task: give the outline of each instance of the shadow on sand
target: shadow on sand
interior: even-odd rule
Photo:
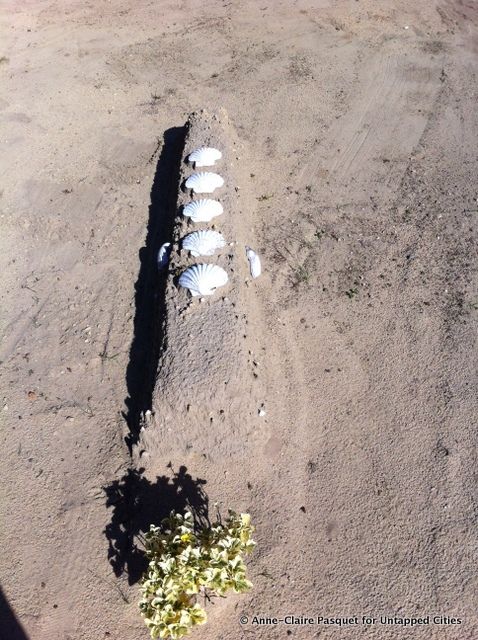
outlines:
[[[209,511],[208,498],[204,490],[205,480],[192,478],[187,472],[186,467],[182,466],[177,473],[173,472],[172,477],[160,476],[152,483],[142,475],[142,469],[136,470],[131,469],[119,480],[113,482],[104,489],[107,497],[106,507],[112,508],[112,517],[104,532],[109,542],[108,558],[116,576],[127,573],[129,584],[137,583],[148,565],[143,552],[141,541],[142,534],[148,531],[151,524],[157,525],[174,510],[183,513],[187,510],[192,511],[197,528],[209,525]]]
[[[0,587],[0,640],[29,640],[20,623],[17,619]]]
[[[162,321],[165,309],[165,295],[167,272],[162,273],[158,271],[157,258],[159,249],[163,243],[170,241],[173,230],[179,182],[179,173],[187,126],[171,128],[165,131],[161,151],[152,185],[146,241],[139,253],[140,265],[138,276],[135,286],[135,307],[134,332],[126,374],[128,397],[124,400],[127,410],[123,414],[129,430],[126,440],[130,453],[137,442],[141,425],[141,418],[145,411],[152,408],[152,396],[163,337],[162,332]]]
[[[126,374],[128,396],[125,401],[127,411],[123,414],[128,426],[126,441],[130,451],[138,441],[144,412],[152,409],[152,398],[163,339],[163,325],[167,272],[158,272],[157,257],[161,244],[171,241],[175,217],[181,160],[188,125],[169,129],[164,133],[163,144],[152,187],[146,240],[145,245],[140,251],[140,268],[135,287],[135,305],[134,332]],[[127,573],[129,584],[137,583],[148,566],[143,552],[142,535],[149,530],[151,524],[157,525],[174,510],[178,512],[192,511],[197,527],[208,525],[208,498],[204,491],[205,480],[192,478],[183,465],[176,473],[169,464],[171,474],[158,477],[153,483],[143,475],[143,469],[129,469],[122,477],[104,488],[106,496],[106,507],[112,509],[111,520],[104,531],[109,543],[108,558],[116,576]]]

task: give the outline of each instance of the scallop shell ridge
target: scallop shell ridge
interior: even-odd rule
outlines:
[[[171,242],[167,242],[162,244],[158,252],[157,258],[158,268],[163,270],[168,264],[171,251]]]
[[[197,264],[190,267],[183,272],[179,278],[179,286],[189,289],[193,296],[205,296],[212,295],[217,288],[225,285],[228,281],[228,276],[225,270],[220,266],[213,264]]]
[[[190,252],[194,256],[212,256],[216,250],[224,247],[226,243],[224,238],[221,233],[211,230],[199,230],[189,234],[182,240],[182,248]]]
[[[213,166],[216,162],[222,158],[222,152],[215,148],[203,146],[196,149],[191,153],[189,154],[188,159],[189,163],[194,163],[195,167]]]
[[[221,203],[215,200],[209,199],[199,199],[188,204],[184,207],[183,214],[194,222],[208,222],[217,216],[221,215],[223,212],[223,207]]]
[[[185,183],[186,188],[191,189],[196,193],[213,193],[215,189],[224,186],[224,179],[218,174],[211,172],[198,172],[200,173],[195,173],[188,178]]]
[[[246,247],[246,255],[249,262],[250,271],[252,278],[256,278],[260,276],[262,270],[261,263],[260,259],[258,255],[254,250],[247,246]]]

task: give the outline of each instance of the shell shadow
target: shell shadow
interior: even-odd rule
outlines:
[[[125,400],[126,411],[121,412],[128,426],[128,433],[125,439],[130,452],[138,441],[143,413],[151,408],[153,391],[160,352],[164,337],[162,328],[165,309],[165,293],[168,273],[166,268],[163,272],[158,271],[157,258],[159,249],[163,243],[171,241],[175,217],[181,159],[187,129],[186,125],[169,129],[164,132],[160,156],[157,165],[151,191],[146,241],[139,253],[140,266],[135,288],[135,307],[134,330],[126,373],[126,382],[128,395]]]
[[[130,586],[139,581],[147,567],[147,562],[141,542],[142,535],[149,530],[151,524],[157,525],[174,510],[183,513],[187,510],[191,510],[197,529],[210,525],[209,516],[209,500],[204,490],[205,480],[198,478],[194,479],[187,471],[186,466],[181,466],[177,472],[173,472],[172,476],[158,476],[153,483],[142,475],[143,470],[129,469],[121,479],[114,481],[108,486],[103,488],[106,495],[106,506],[113,509],[111,519],[104,532],[109,544],[108,559],[117,578],[126,572]]]

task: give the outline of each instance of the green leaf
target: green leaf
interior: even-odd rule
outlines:
[[[151,637],[175,640],[187,635],[193,626],[207,622],[206,612],[194,599],[204,589],[221,596],[232,590],[236,592],[248,591],[253,585],[246,579],[246,568],[241,554],[251,552],[255,545],[251,537],[253,531],[248,514],[237,514],[231,510],[226,522],[218,522],[207,528],[195,531],[193,514],[188,511],[183,515],[172,512],[160,527],[152,526],[146,536],[145,553],[151,559],[141,584],[141,598],[139,608],[151,633]]]

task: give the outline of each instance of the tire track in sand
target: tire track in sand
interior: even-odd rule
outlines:
[[[379,175],[389,187],[389,193],[406,169],[408,158],[419,140],[428,121],[428,112],[440,87],[440,77],[441,63],[439,59],[424,59],[421,68],[412,67],[404,56],[399,57],[393,50],[386,53],[376,54],[359,73],[356,85],[356,93],[347,112],[337,120],[332,122],[324,140],[319,144],[304,163],[295,180],[295,189],[302,190],[314,177],[320,188],[326,188],[320,175],[328,175],[327,183],[328,190],[336,203],[339,197],[351,198],[365,191],[373,191],[372,184]]]

